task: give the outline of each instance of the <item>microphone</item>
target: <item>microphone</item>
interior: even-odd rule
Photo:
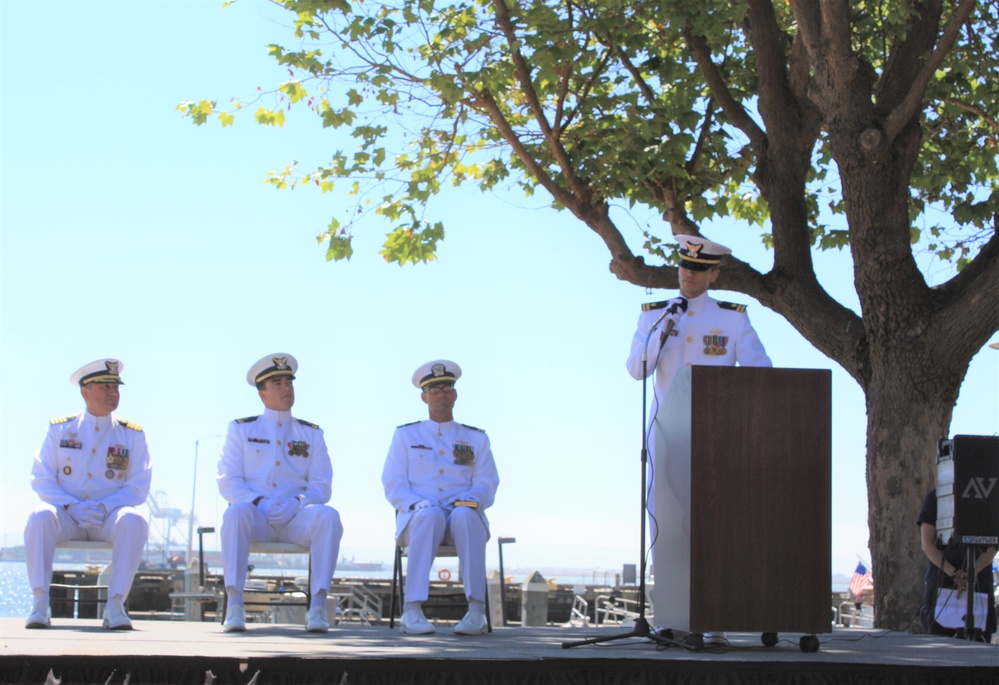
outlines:
[[[685,297],[680,296],[669,301],[669,305],[665,309],[663,313],[652,326],[652,330],[655,330],[663,320],[669,316],[679,314],[685,312],[688,307],[688,302]],[[666,332],[668,334],[671,330],[673,326],[669,326]],[[675,320],[671,319],[669,323],[675,325]]]
[[[666,311],[660,317],[653,326],[651,330],[654,331],[659,324],[665,319],[670,316],[661,337],[660,349],[662,348],[675,326],[677,321],[677,315],[686,312],[688,306],[688,302],[685,297],[680,296],[670,301],[670,305],[666,307]]]
[[[674,316],[669,321],[666,329],[662,337],[660,350],[665,341],[666,337],[670,334],[676,323],[675,316],[686,311],[688,306],[688,301],[682,296],[670,300],[662,315],[658,318],[650,329],[646,337],[645,344],[642,350],[642,361],[644,366],[647,360],[647,352],[650,339],[656,329],[667,316]]]

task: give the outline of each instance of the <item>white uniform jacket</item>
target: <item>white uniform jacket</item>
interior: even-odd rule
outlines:
[[[424,499],[431,500],[447,510],[454,501],[466,499],[478,502],[477,511],[488,531],[488,522],[484,510],[493,504],[499,481],[487,434],[482,430],[452,421],[441,423],[425,420],[400,426],[395,431],[383,470],[382,481],[387,499],[397,511],[396,536],[402,532],[412,515],[411,506]]]
[[[664,402],[673,379],[680,368],[691,365],[772,367],[772,363],[751,323],[743,305],[720,302],[704,294],[688,301],[688,308],[679,318],[668,339],[664,341],[661,334],[666,328],[665,320],[648,339],[646,376],[655,372],[655,397],[652,414],[653,420],[658,405]],[[651,309],[640,314],[626,366],[632,377],[638,380],[643,378],[642,352],[651,328],[662,314],[662,309]]]
[[[299,496],[303,506],[309,504],[323,504],[329,501],[331,496],[332,467],[322,431],[317,425],[293,418],[290,412],[280,412],[267,409],[263,415],[234,420],[230,422],[218,469],[217,478],[220,494],[230,503],[252,502],[259,497],[274,499]]]
[[[32,486],[42,501],[57,506],[87,501],[102,504],[108,512],[123,506],[139,506],[147,500],[151,481],[151,463],[142,427],[112,414],[98,417],[84,411],[78,414],[51,420],[43,445],[36,455],[32,470]]]

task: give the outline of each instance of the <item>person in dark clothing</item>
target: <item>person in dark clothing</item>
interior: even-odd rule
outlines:
[[[921,613],[926,631],[931,634],[955,637],[962,629],[942,626],[935,619],[939,615],[936,605],[940,589],[956,588],[960,591],[972,591],[986,594],[988,598],[985,628],[982,635],[985,642],[989,643],[997,628],[992,563],[996,553],[995,546],[981,548],[975,559],[974,578],[970,585],[966,567],[968,548],[964,545],[952,545],[942,548],[938,547],[936,526],[937,516],[937,498],[935,488],[924,497],[917,521],[920,528],[922,549],[928,560],[924,583],[924,598]]]

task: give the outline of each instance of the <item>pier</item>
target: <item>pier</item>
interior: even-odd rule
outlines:
[[[549,583],[547,624],[533,627],[522,623],[523,588],[509,579],[501,595],[496,573],[490,577],[492,632],[482,636],[455,636],[452,629],[466,608],[460,582],[433,581],[426,612],[439,631],[433,636],[410,636],[388,626],[390,579],[337,577],[331,590],[330,615],[338,621],[327,634],[310,634],[303,631],[305,609],[299,605],[304,569],[250,577],[257,590],[265,590],[264,603],[250,613],[246,633],[224,634],[219,623],[219,575],[208,572],[203,580],[189,569],[140,571],[128,601],[134,631],[107,631],[101,626],[99,590],[79,590],[92,595],[84,603],[53,595],[53,625],[47,630],[25,630],[23,617],[0,618],[0,684],[121,685],[169,684],[254,685],[311,683],[337,685],[673,685],[709,684],[877,685],[995,685],[999,680],[999,645],[874,629],[869,616],[843,594],[830,593],[830,631],[817,634],[818,652],[802,651],[800,634],[780,633],[772,643],[759,633],[729,632],[726,646],[696,648],[682,642],[630,637],[592,644],[588,639],[629,635],[635,615],[638,585]],[[97,582],[97,570],[90,570],[62,580]]]
[[[224,634],[217,623],[136,620],[133,632],[104,631],[98,619],[61,619],[46,630],[24,630],[23,619],[1,619],[0,679],[4,683],[45,684],[50,671],[61,685],[88,684],[267,684],[329,683],[333,685],[451,685],[626,684],[630,685],[794,683],[804,685],[888,684],[995,685],[999,672],[999,647],[950,639],[863,628],[840,628],[819,636],[822,648],[813,654],[800,651],[796,635],[783,636],[775,646],[763,647],[758,634],[730,633],[728,647],[694,650],[631,639],[564,649],[565,642],[626,632],[626,627],[605,626],[494,627],[493,633],[475,637],[454,636],[448,623],[438,621],[438,635],[408,637],[386,627],[352,623],[335,626],[327,634],[308,634],[297,624],[250,624],[243,634]]]

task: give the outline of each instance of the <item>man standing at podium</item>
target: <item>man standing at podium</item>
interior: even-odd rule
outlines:
[[[628,372],[637,380],[643,379],[642,351],[647,351],[647,376],[655,372],[654,395],[651,417],[654,422],[657,404],[664,401],[673,379],[680,368],[691,365],[772,367],[772,363],[746,313],[746,305],[717,301],[706,293],[719,275],[723,256],[732,253],[730,249],[699,236],[675,236],[679,246],[679,298],[643,305],[627,363]],[[654,324],[668,310],[670,311],[652,336],[648,334]],[[670,320],[674,324],[667,338],[664,334]]]
[[[674,236],[679,246],[679,296],[672,299],[643,305],[627,362],[628,373],[638,381],[655,373],[648,431],[648,453],[654,462],[654,426],[660,404],[665,402],[670,386],[681,367],[694,365],[771,367],[772,363],[746,313],[746,305],[718,301],[706,294],[719,275],[723,257],[732,251],[728,248],[698,236]],[[682,520],[655,521],[653,500],[650,496],[648,507],[650,518],[662,530],[669,527],[686,525]],[[706,644],[724,643],[723,633],[705,633]],[[653,470],[650,462],[648,492],[653,493]],[[676,483],[676,487],[689,489],[689,483]],[[657,321],[659,326],[650,334]]]

